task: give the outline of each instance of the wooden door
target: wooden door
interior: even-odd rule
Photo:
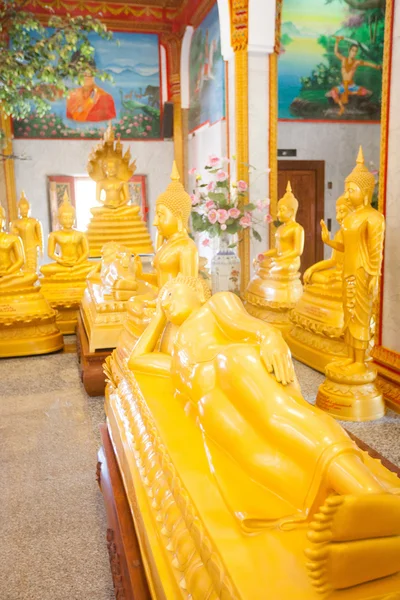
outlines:
[[[288,180],[290,180],[293,192],[299,203],[299,207],[296,220],[303,226],[305,234],[304,250],[301,261],[301,270],[302,274],[311,265],[323,259],[323,244],[321,236],[320,220],[324,218],[324,161],[311,161],[279,160],[278,165],[278,198],[282,197],[285,193]]]

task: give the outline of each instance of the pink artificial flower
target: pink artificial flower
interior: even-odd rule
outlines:
[[[230,209],[229,209],[228,213],[230,218],[236,219],[240,216],[241,212],[238,208],[234,207]]]
[[[208,200],[205,204],[205,210],[208,211],[215,209],[215,204],[212,200]]]
[[[248,186],[246,182],[242,180],[239,180],[237,183],[237,187],[240,192],[246,192],[248,188]]]
[[[214,192],[215,190],[216,185],[214,181],[212,181],[208,183],[206,189],[209,192]]]
[[[227,221],[229,217],[228,211],[224,209],[218,209],[217,212],[217,219],[220,224],[223,224]]]
[[[200,199],[197,194],[192,194],[191,196],[192,206],[196,206],[199,203]]]
[[[196,167],[192,167],[194,168],[189,169],[188,174],[191,175],[196,174],[196,169],[197,171]]]
[[[216,174],[216,178],[218,182],[223,182],[227,180],[228,176],[228,174],[224,171],[223,170],[219,170]]]
[[[208,213],[208,219],[211,224],[215,224],[217,220],[217,212],[215,209],[211,209]]]
[[[265,258],[263,253],[259,253],[257,256],[257,261],[259,262],[263,261],[264,257]]]
[[[215,155],[209,155],[208,160],[207,166],[210,167],[214,167],[218,166],[220,162],[220,158]]]
[[[251,226],[252,222],[251,218],[251,214],[247,212],[239,221],[241,226],[245,229]]]
[[[223,230],[223,231],[227,229],[227,225],[225,224],[221,224],[221,230]]]
[[[202,245],[207,247],[208,246],[210,245],[210,240],[211,239],[207,238],[202,241]]]
[[[226,163],[230,163],[230,159],[227,157],[222,157],[222,162]]]
[[[273,222],[273,217],[268,213],[264,218],[265,222],[269,223]]]

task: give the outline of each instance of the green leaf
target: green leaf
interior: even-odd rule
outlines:
[[[252,233],[254,238],[258,241],[261,242],[262,240],[261,236],[258,231],[257,231],[254,229],[252,229]]]

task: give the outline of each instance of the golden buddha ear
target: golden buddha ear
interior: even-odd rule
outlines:
[[[182,218],[182,215],[180,211],[177,217],[178,232],[182,232],[184,229]]]

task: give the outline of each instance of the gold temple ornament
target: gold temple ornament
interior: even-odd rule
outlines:
[[[286,337],[294,358],[323,373],[327,364],[338,358],[345,358],[347,354],[343,333],[344,322],[343,299],[343,253],[334,247],[330,258],[319,262],[311,266],[304,274],[304,290],[303,294],[289,315],[292,326]],[[343,221],[354,209],[349,199],[343,195],[336,201],[336,219],[340,226],[334,238],[335,242],[343,243]]]
[[[35,273],[24,270],[25,260],[23,242],[19,236],[4,231],[6,220],[5,209],[0,205],[0,357],[8,357],[43,354],[53,352],[63,348],[63,337],[56,324],[56,312],[50,307],[37,284],[38,277]]]
[[[10,233],[19,236],[23,243],[25,255],[25,263],[24,270],[36,273],[38,261],[38,252],[43,257],[43,235],[42,226],[39,220],[34,218],[30,214],[30,204],[23,190],[18,203],[19,218],[14,220],[10,224]]]
[[[384,215],[370,206],[375,186],[375,178],[365,165],[362,148],[360,147],[355,168],[345,180],[345,197],[351,204],[354,210],[342,221],[343,241],[330,240],[326,225],[322,222],[322,240],[336,250],[343,252],[343,285],[344,339],[347,350],[347,358],[335,361],[327,365],[325,371],[326,379],[319,388],[316,405],[342,420],[361,421],[378,419],[384,415],[385,407],[382,395],[376,384],[377,370],[367,358],[372,336],[372,320],[374,304],[377,297],[380,271],[382,262],[385,225]]]
[[[145,569],[155,596],[173,600],[190,597],[219,597],[264,600],[266,589],[272,598],[310,600],[320,598],[341,599],[379,598],[399,590],[400,548],[400,482],[397,476],[360,450],[333,418],[304,400],[297,382],[289,349],[278,329],[248,314],[238,297],[228,292],[210,295],[197,277],[180,275],[166,284],[160,292],[154,315],[128,357],[116,368],[115,353],[107,359],[106,414],[132,513],[144,525],[137,529],[141,546],[145,545]]]
[[[70,202],[66,190],[57,215],[60,229],[50,233],[48,239],[48,257],[54,261],[42,266],[40,270],[42,275],[41,282],[43,294],[51,305],[57,312],[57,323],[61,331],[65,334],[74,334],[77,322],[77,313],[86,285],[86,277],[93,268],[93,264],[88,260],[89,254],[89,247],[86,233],[78,231],[73,227],[76,215],[75,209]]]
[[[285,195],[279,200],[277,217],[281,224],[275,232],[275,247],[265,252],[254,261],[255,274],[251,280],[245,293],[245,305],[249,313],[261,319],[272,323],[284,333],[290,328],[289,312],[296,304],[304,291],[300,279],[300,263],[304,245],[304,231],[301,225],[296,222],[296,216],[298,208],[298,202],[293,193],[290,182],[288,182]]]
[[[130,205],[129,187],[128,183],[136,169],[135,161],[131,162],[130,148],[123,155],[123,146],[119,138],[115,141],[114,130],[110,124],[102,140],[94,149],[89,157],[87,168],[88,174],[96,183],[96,198],[100,205],[91,209],[92,216],[88,228],[88,235],[90,251],[90,257],[100,257],[102,247],[109,242],[115,242],[125,246],[134,254],[153,254],[153,247],[149,231],[140,216],[140,206]]]

